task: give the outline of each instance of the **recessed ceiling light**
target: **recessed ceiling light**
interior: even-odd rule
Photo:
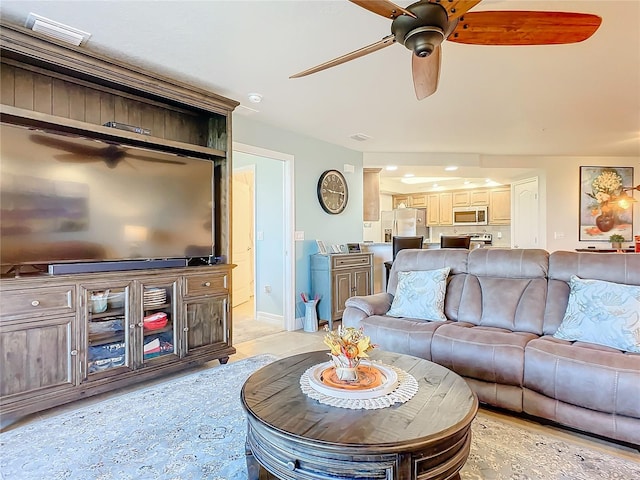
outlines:
[[[464,185],[469,185],[471,182],[467,180],[465,182],[464,180]]]
[[[409,178],[414,177],[414,174],[410,173],[408,173],[404,174],[405,179],[406,178]]]
[[[249,93],[248,96],[249,101],[253,103],[260,103],[262,100],[262,95],[258,93]]]
[[[491,179],[487,178],[485,180],[486,183],[490,183],[491,181]]]
[[[388,171],[394,171],[398,169],[398,167],[394,165],[389,165],[384,168]]]
[[[436,188],[440,185],[436,183],[435,183],[431,186],[434,188]]]
[[[458,168],[458,166],[452,166],[454,165],[445,167],[445,171],[456,171]]]

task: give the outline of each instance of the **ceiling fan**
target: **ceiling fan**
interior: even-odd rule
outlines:
[[[65,140],[56,138],[51,138],[43,135],[33,134],[28,138],[35,143],[62,150],[69,152],[64,154],[54,155],[56,159],[63,162],[84,163],[99,161],[103,161],[109,169],[113,169],[122,161],[126,159],[135,159],[148,162],[181,165],[185,165],[185,163],[180,161],[147,157],[130,153],[120,145],[108,143],[105,147],[95,147],[86,145],[82,145]]]
[[[413,52],[412,59],[412,74],[416,97],[420,100],[432,95],[438,87],[441,59],[441,43],[446,40],[458,43],[484,45],[545,45],[574,43],[586,40],[598,29],[602,20],[598,15],[579,13],[543,11],[492,11],[468,12],[482,0],[422,0],[403,8],[387,0],[348,0],[363,8],[392,20],[391,34],[374,43],[291,76],[297,78],[312,74],[380,50],[395,43],[400,43]]]

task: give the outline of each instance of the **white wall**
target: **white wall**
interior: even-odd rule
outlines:
[[[634,185],[640,184],[640,157],[533,157],[482,156],[483,167],[507,167],[538,168],[540,173],[541,224],[544,231],[540,233],[542,238],[546,238],[546,247],[547,251],[564,250],[572,250],[589,246],[605,247],[602,242],[579,242],[579,186],[580,166],[634,167]],[[633,212],[634,235],[640,234],[640,207],[637,203]],[[635,198],[640,202],[640,195],[636,191]]]

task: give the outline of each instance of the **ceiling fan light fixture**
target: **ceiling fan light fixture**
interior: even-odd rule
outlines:
[[[413,52],[417,57],[428,57],[445,39],[444,31],[438,27],[424,26],[410,31],[404,41],[404,45]]]

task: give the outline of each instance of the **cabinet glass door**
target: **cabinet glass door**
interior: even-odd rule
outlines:
[[[176,340],[176,303],[177,281],[172,279],[165,282],[157,281],[153,284],[144,284],[142,290],[142,320],[138,324],[141,330],[142,348],[142,363],[151,363],[169,359],[174,360],[178,352]]]
[[[131,368],[129,337],[129,313],[128,308],[129,286],[109,286],[108,288],[90,287],[84,288],[84,301],[86,312],[85,336],[86,340],[86,379],[108,372],[118,371]]]

